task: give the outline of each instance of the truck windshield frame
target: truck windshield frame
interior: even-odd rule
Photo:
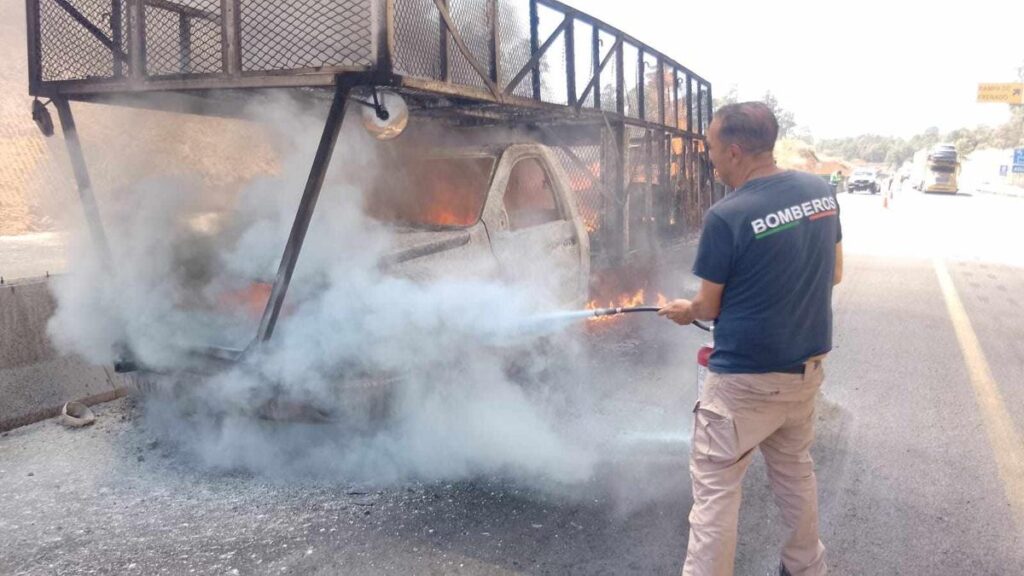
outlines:
[[[487,199],[493,172],[497,163],[497,157],[492,155],[468,155],[464,156],[422,157],[400,163],[396,169],[389,169],[375,180],[365,199],[365,208],[368,215],[383,223],[427,230],[454,230],[470,228],[480,221]]]

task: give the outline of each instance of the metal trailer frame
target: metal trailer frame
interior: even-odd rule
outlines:
[[[569,173],[603,192],[608,203],[598,214],[597,240],[605,243],[609,262],[620,262],[635,250],[632,227],[647,227],[662,235],[694,232],[704,211],[724,192],[714,185],[704,137],[712,115],[712,85],[693,71],[610,25],[554,0],[237,0],[26,0],[30,95],[51,100],[57,109],[91,235],[108,266],[113,263],[69,102],[79,101],[169,109],[166,94],[175,94],[173,110],[208,115],[237,115],[237,103],[255,89],[290,88],[302,93],[330,97],[329,112],[259,329],[250,349],[272,338],[353,90],[361,87],[393,89],[408,99],[415,116],[438,117],[457,126],[513,125],[530,131],[540,140],[557,148]],[[581,145],[597,147],[597,172],[576,150]],[[217,356],[236,361],[245,351],[220,350]]]

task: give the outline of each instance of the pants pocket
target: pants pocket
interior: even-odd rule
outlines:
[[[734,420],[711,403],[707,404],[698,402],[694,412],[694,423],[693,446],[694,456],[699,457],[714,463],[723,463],[736,460],[737,435]]]

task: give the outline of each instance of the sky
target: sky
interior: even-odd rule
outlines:
[[[735,84],[740,100],[760,99],[768,89],[776,95],[781,105],[795,113],[797,124],[808,127],[817,139],[872,133],[908,137],[934,125],[944,132],[958,128],[1000,124],[1010,117],[1007,105],[975,103],[978,82],[1016,82],[1016,67],[1024,63],[1024,2],[1017,0],[979,0],[943,3],[914,0],[863,0],[856,2],[789,0],[672,1],[668,0],[563,0],[570,5],[632,35],[711,81],[715,95],[724,94]]]

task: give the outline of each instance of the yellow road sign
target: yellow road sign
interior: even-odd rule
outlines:
[[[1024,83],[981,83],[978,87],[977,101],[987,103],[997,103],[1024,104]]]

